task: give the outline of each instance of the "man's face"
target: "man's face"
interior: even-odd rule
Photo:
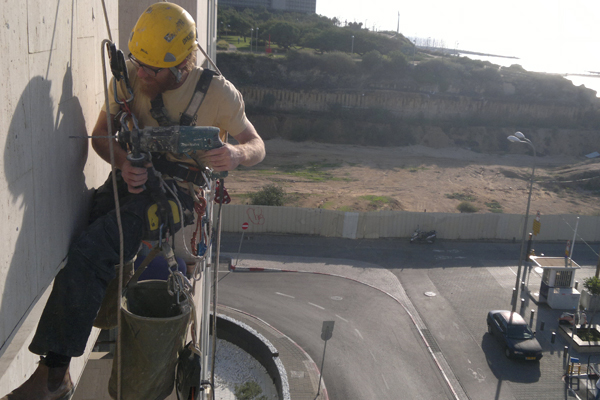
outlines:
[[[174,89],[177,85],[177,81],[173,73],[167,68],[157,68],[146,65],[140,62],[131,56],[130,59],[136,68],[137,74],[140,81],[141,91],[150,98],[154,98],[157,95],[171,89]]]

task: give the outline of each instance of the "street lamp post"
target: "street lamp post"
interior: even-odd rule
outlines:
[[[253,34],[254,30],[255,29],[251,28],[250,44],[250,50],[252,54],[252,48],[253,38]]]
[[[352,38],[351,44],[352,42],[351,47],[351,54],[353,54],[354,39],[354,35],[352,35],[351,40]]]
[[[512,311],[515,312],[517,304],[519,288],[521,285],[521,272],[524,256],[525,242],[527,230],[527,225],[531,199],[536,162],[536,151],[532,142],[524,136],[524,134],[520,132],[516,132],[515,134],[507,137],[509,141],[517,143],[526,143],[533,149],[534,155],[532,171],[530,181],[530,185],[528,198],[523,228],[519,260],[516,281],[512,301]]]
[[[255,47],[257,53],[258,51],[258,41],[259,31],[259,27],[257,27],[256,30],[256,43]]]

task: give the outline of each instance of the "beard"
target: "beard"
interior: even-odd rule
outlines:
[[[151,99],[154,99],[157,95],[165,92],[165,91],[173,89],[177,87],[177,82],[175,77],[170,71],[167,75],[158,79],[156,77],[148,80],[140,79],[140,89],[143,94],[147,96]]]

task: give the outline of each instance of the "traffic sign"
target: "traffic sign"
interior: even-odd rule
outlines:
[[[541,221],[540,212],[538,211],[535,218],[533,222],[533,232],[534,236],[536,236],[540,233],[541,225]]]
[[[330,339],[331,339],[335,321],[323,321],[322,330],[321,336],[322,340],[326,341]]]
[[[247,222],[244,222],[242,225],[242,229],[244,230],[248,229],[249,225]]]

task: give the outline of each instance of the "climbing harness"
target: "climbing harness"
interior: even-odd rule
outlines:
[[[101,46],[108,51],[113,79],[115,101],[122,107],[117,116],[118,133],[114,136],[122,147],[128,151],[127,157],[133,166],[146,167],[148,162],[152,162],[144,188],[153,200],[145,212],[144,240],[155,242],[154,248],[128,282],[122,282],[123,255],[120,256],[118,315],[119,339],[109,387],[110,393],[118,399],[134,396],[148,398],[168,394],[175,384],[180,399],[197,399],[199,395],[211,382],[201,378],[201,354],[205,352],[198,347],[198,326],[193,298],[195,282],[200,279],[203,264],[210,256],[212,229],[210,221],[212,210],[206,197],[215,200],[215,178],[211,170],[202,166],[168,161],[160,152],[182,153],[219,147],[223,145],[219,138],[219,129],[212,127],[192,127],[182,125],[140,129],[138,122],[130,107],[133,97],[122,52],[108,39]],[[184,215],[187,208],[197,212],[197,226],[191,241],[192,253],[197,262],[190,280],[177,269],[177,261],[174,254],[174,234],[191,220]],[[163,351],[155,354],[156,365],[145,363],[131,351],[143,341],[152,342],[153,335],[144,336],[139,333],[148,330],[166,329],[171,336],[181,338],[172,342],[170,353]],[[170,273],[167,281],[137,281],[142,271],[159,252],[166,258]],[[182,188],[175,183],[171,184],[163,178],[163,174],[180,183],[187,184],[192,206],[182,206]],[[189,103],[199,107],[210,82],[206,77]],[[162,291],[169,312],[161,314],[153,312],[162,309],[151,301]],[[144,347],[145,357],[159,348],[170,347],[164,343],[155,343]],[[191,325],[192,339],[183,349],[179,343]],[[124,85],[128,98],[118,98],[117,84]],[[175,371],[175,365],[170,362],[177,363],[177,382],[168,378],[170,371]],[[153,377],[141,386],[139,376]],[[116,205],[120,232],[120,216],[117,196]],[[169,328],[160,328],[166,318]],[[181,121],[193,121],[184,114]],[[110,121],[108,135],[113,138]],[[212,78],[213,73],[202,74]],[[120,233],[121,248],[124,239]],[[148,329],[140,330],[147,323]],[[103,63],[105,78],[106,84],[106,69]],[[188,112],[197,112],[188,107]],[[152,390],[145,395],[143,390]],[[106,112],[110,119],[110,109]],[[180,323],[173,324],[174,319]]]
[[[203,73],[196,86],[196,90],[178,126],[139,129],[137,120],[130,107],[133,97],[123,53],[113,43],[105,2],[101,0],[109,39],[102,42],[102,55],[108,137],[113,137],[113,122],[118,132],[116,136],[120,145],[128,151],[128,158],[135,165],[144,166],[150,161],[154,166],[148,170],[148,180],[145,188],[152,192],[155,208],[146,210],[147,228],[144,237],[158,238],[157,243],[138,269],[143,270],[157,253],[162,252],[167,260],[170,271],[169,278],[157,292],[168,297],[160,302],[157,307],[173,302],[172,310],[179,308],[182,321],[191,319],[191,340],[177,356],[168,358],[177,361],[177,380],[175,385],[179,399],[198,399],[201,392],[208,386],[214,387],[214,356],[217,351],[213,351],[213,374],[210,381],[205,378],[208,365],[208,326],[210,282],[207,277],[204,281],[202,318],[199,326],[192,298],[196,283],[211,264],[213,237],[216,233],[216,265],[213,269],[214,279],[214,307],[216,307],[216,290],[222,208],[223,200],[229,197],[224,190],[223,179],[227,173],[215,173],[201,166],[178,163],[168,166],[162,166],[157,152],[186,153],[200,149],[205,150],[223,145],[219,138],[218,128],[201,132],[197,129],[209,127],[190,127],[215,74],[211,71]],[[127,332],[131,332],[131,320],[135,320],[135,294],[150,281],[138,282],[136,276],[130,280],[128,275],[124,277],[124,243],[116,178],[113,140],[109,140],[110,161],[112,169],[112,181],[120,244],[118,282],[118,306],[123,311],[117,313],[118,336],[115,361],[111,378],[111,393],[119,400],[125,396],[125,390],[131,390],[130,377],[123,379],[124,372],[137,363],[127,364],[136,358],[121,354],[125,347],[123,340],[128,340]],[[193,251],[188,250],[184,234],[183,244],[185,249],[196,261],[190,282],[186,276],[178,271],[173,251],[174,246],[173,233],[186,223],[185,211],[189,208],[197,212],[196,229],[190,243]],[[109,105],[105,50],[110,59],[110,68],[114,77],[113,86],[116,101],[121,109],[112,122]],[[181,184],[186,182],[190,189],[188,193],[194,201],[193,207],[182,207],[177,186],[172,187],[164,182],[163,173]],[[161,389],[151,394],[134,393],[133,398],[160,398]],[[213,205],[216,198],[219,206],[216,230],[212,225]],[[195,43],[217,74],[221,74],[214,62],[201,46]],[[117,84],[125,85],[124,98],[117,98]],[[216,332],[216,316],[213,312],[213,332]],[[216,179],[220,179],[220,189],[216,189]],[[132,51],[137,59],[140,48]],[[187,309],[191,310],[191,317],[186,317]],[[148,302],[159,296],[150,295]],[[177,68],[166,66],[173,72]],[[189,327],[186,321],[184,332]],[[199,188],[196,192],[193,185]]]

